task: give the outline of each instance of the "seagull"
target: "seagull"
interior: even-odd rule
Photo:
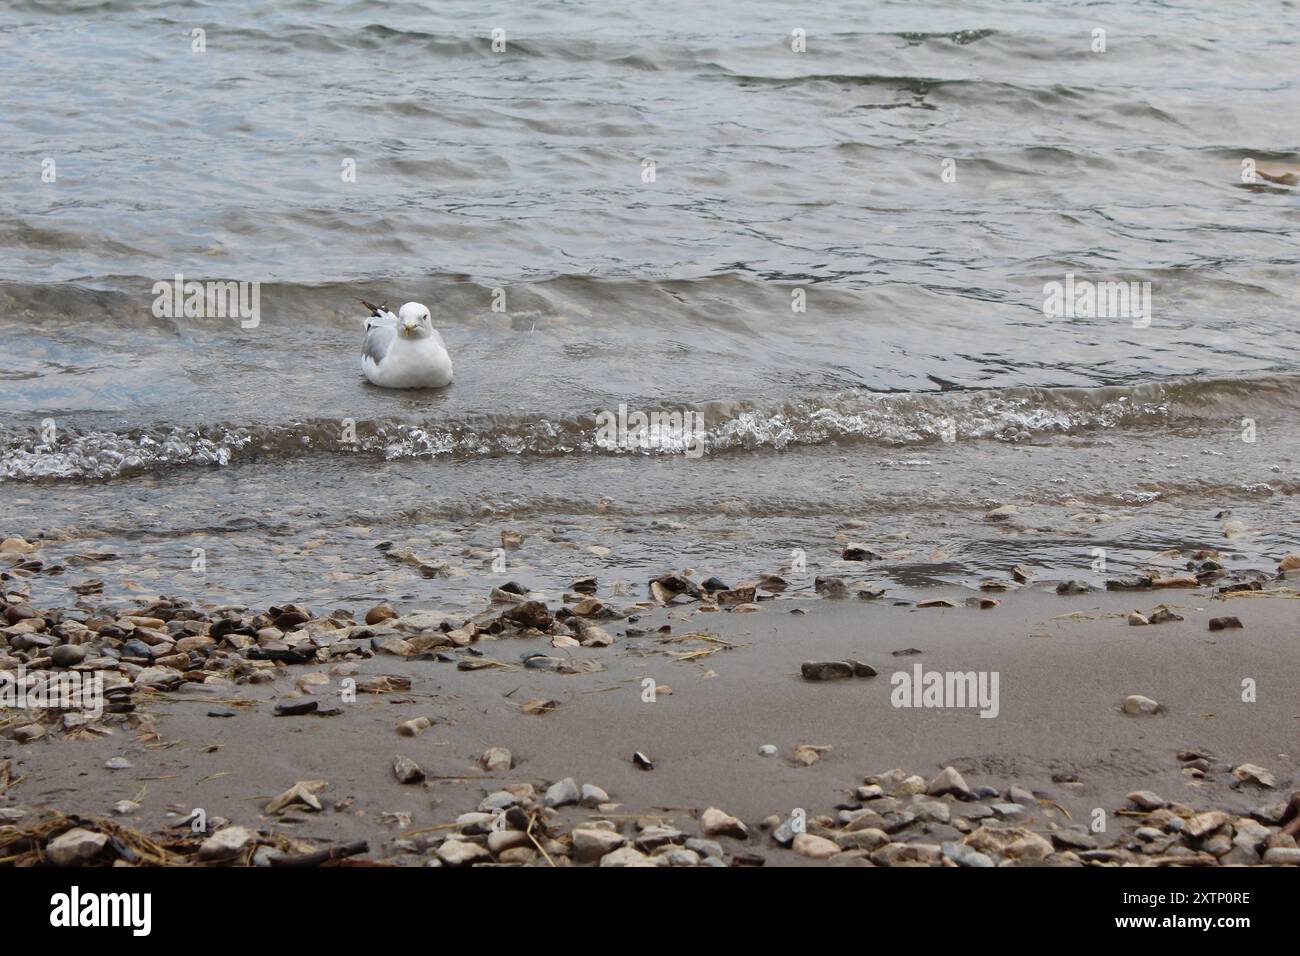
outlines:
[[[453,366],[440,333],[432,327],[430,309],[417,302],[406,302],[395,315],[384,306],[375,306],[361,299],[371,314],[365,319],[366,336],[361,363],[363,373],[370,382],[384,388],[440,388],[452,383]]]

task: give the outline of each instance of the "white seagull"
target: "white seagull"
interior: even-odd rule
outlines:
[[[366,336],[361,363],[363,373],[370,382],[384,388],[440,388],[452,383],[453,365],[440,333],[432,327],[430,310],[421,303],[407,302],[394,314],[384,306],[377,307],[361,299],[371,314],[365,321]]]

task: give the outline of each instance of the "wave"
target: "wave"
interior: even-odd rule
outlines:
[[[192,427],[164,423],[117,432],[69,427],[43,434],[37,429],[0,425],[0,478],[19,481],[118,478],[182,467],[228,466],[242,462],[297,459],[315,455],[355,456],[369,460],[448,459],[467,460],[501,457],[668,455],[710,456],[820,445],[863,444],[894,448],[957,441],[1023,442],[1054,435],[1084,434],[1101,430],[1193,426],[1201,421],[1235,426],[1238,417],[1300,411],[1300,375],[1232,379],[1185,379],[1139,385],[1090,388],[1018,388],[894,394],[857,391],[820,394],[781,402],[743,400],[706,402],[682,407],[604,409],[561,416],[483,415],[461,418],[340,420],[306,419],[286,424],[222,423]]]

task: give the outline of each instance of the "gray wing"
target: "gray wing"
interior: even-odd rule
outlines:
[[[367,318],[365,325],[367,333],[363,349],[363,358],[369,358],[377,365],[381,363],[396,336],[396,328],[397,316],[390,312]]]

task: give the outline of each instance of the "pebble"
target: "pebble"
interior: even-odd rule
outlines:
[[[485,771],[496,773],[502,773],[510,771],[513,767],[513,755],[508,749],[497,747],[490,747],[481,755],[480,762]]]
[[[1123,702],[1123,711],[1130,715],[1153,715],[1159,713],[1162,709],[1162,705],[1150,698],[1140,695],[1129,695]]]
[[[397,732],[401,735],[409,737],[414,737],[426,730],[432,725],[432,721],[427,717],[421,716],[406,721],[398,725]]]
[[[626,841],[619,833],[609,830],[583,827],[573,830],[571,836],[575,857],[580,862],[593,862],[624,845]]]
[[[739,839],[746,839],[749,831],[743,822],[719,809],[714,807],[708,807],[700,817],[704,833],[708,836],[729,836]]]
[[[96,857],[107,845],[109,841],[108,835],[81,828],[73,828],[49,841],[45,849],[46,858],[52,863],[59,866],[73,866],[84,865]]]
[[[1253,764],[1243,763],[1232,770],[1233,776],[1240,782],[1253,784],[1269,789],[1276,787],[1276,780],[1273,773],[1264,768]]]
[[[568,777],[554,783],[547,789],[543,797],[543,802],[545,806],[553,808],[579,803],[581,799],[581,791],[577,783],[572,777]]]
[[[394,758],[392,767],[394,775],[399,782],[405,784],[419,783],[425,779],[425,774],[421,767],[413,760],[404,756],[398,756]]]
[[[475,843],[452,838],[443,842],[436,851],[437,858],[449,866],[467,866],[479,861],[491,859],[491,855],[486,848]]]
[[[612,867],[655,866],[659,865],[654,858],[649,857],[631,846],[622,846],[601,857],[599,865],[603,867]]]
[[[584,783],[581,788],[580,795],[580,802],[582,806],[592,808],[599,807],[601,804],[609,802],[610,798],[607,792],[601,788],[588,783]]]
[[[778,753],[778,749],[775,745],[769,744],[760,745],[758,752],[761,756],[774,756]]]
[[[925,792],[932,796],[951,794],[962,799],[970,799],[973,795],[972,790],[959,772],[951,766],[946,766],[928,785]]]
[[[397,618],[399,616],[395,610],[389,605],[384,602],[369,609],[366,613],[364,619],[365,623],[372,626],[377,625],[385,621]]]
[[[1227,629],[1239,629],[1243,627],[1241,621],[1236,616],[1227,616],[1225,617],[1218,617],[1210,619],[1208,625],[1210,631],[1219,631]]]
[[[72,667],[82,662],[86,658],[87,649],[85,645],[63,644],[51,649],[51,659],[54,665],[61,667]]]
[[[1126,797],[1127,801],[1140,810],[1149,811],[1161,809],[1168,805],[1167,801],[1154,792],[1147,790],[1130,792]]]
[[[1130,626],[1144,626],[1150,624],[1149,619],[1138,611],[1134,610],[1127,615],[1127,621]]]
[[[991,857],[960,843],[949,841],[941,844],[941,851],[944,858],[951,860],[959,866],[984,868],[996,866]]]
[[[199,851],[199,858],[205,860],[221,860],[233,858],[239,854],[256,840],[256,835],[251,831],[241,826],[230,826],[219,830],[202,842]]]
[[[817,860],[826,860],[842,852],[841,848],[834,842],[823,837],[804,832],[795,835],[792,844],[793,851],[802,856]]]
[[[824,662],[806,661],[801,664],[801,675],[805,680],[814,681],[824,681],[857,677],[869,678],[877,676],[877,671],[869,665],[856,661],[830,661]]]
[[[725,855],[722,845],[716,841],[699,838],[691,838],[686,840],[685,847],[706,859],[723,859]]]
[[[1275,847],[1264,851],[1263,862],[1270,865],[1300,865],[1300,848],[1285,848]]]

